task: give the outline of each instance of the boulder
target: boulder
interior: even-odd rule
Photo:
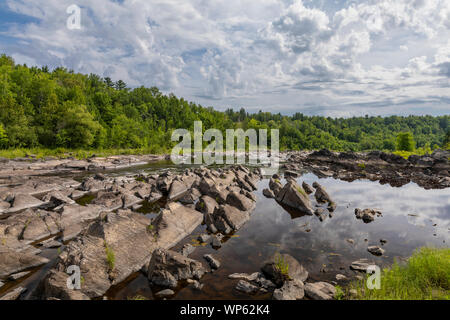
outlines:
[[[178,203],[174,203],[172,202],[167,205],[166,209],[163,209],[159,216],[155,218],[152,224],[158,237],[157,244],[163,248],[170,248],[187,236],[192,233],[195,228],[203,222],[203,214],[193,209],[184,206]]]
[[[283,186],[281,183],[279,178],[274,178],[272,177],[269,181],[269,188],[274,192],[275,196],[282,190]]]
[[[218,269],[220,266],[221,265],[219,261],[210,254],[206,254],[205,256],[204,254],[204,258],[208,263],[212,269]]]
[[[278,194],[276,200],[282,204],[300,211],[301,212],[308,215],[313,215],[314,211],[312,208],[310,201],[305,191],[295,182],[291,181],[292,182],[288,182]]]
[[[314,195],[318,203],[331,203],[333,202],[328,194],[324,188],[324,187],[318,184],[317,183],[316,190],[315,195]]]
[[[289,280],[291,281],[286,281],[282,287],[278,289],[275,290],[273,294],[273,299],[276,300],[302,300],[305,294],[303,281],[297,280]]]
[[[69,266],[76,265],[80,267],[84,280],[81,291],[85,295],[91,298],[101,297],[111,286],[120,283],[133,273],[138,271],[149,262],[153,250],[158,246],[154,235],[149,228],[151,220],[140,214],[129,211],[120,210],[116,213],[108,213],[105,217],[94,222],[75,240],[69,243],[59,257],[54,271],[65,272]],[[40,294],[42,299],[51,296],[54,284],[64,289],[64,284],[52,283],[43,283],[44,290]]]
[[[188,192],[188,188],[186,184],[181,181],[177,180],[174,180],[171,185],[168,197],[168,201],[172,201],[176,200],[180,198]]]
[[[23,252],[18,252],[7,250],[0,248],[0,249],[4,251],[0,251],[0,278],[5,278],[12,274],[15,274],[31,268],[38,267],[45,264],[50,261],[46,258],[31,254]]]
[[[385,250],[378,246],[369,246],[367,250],[369,250],[367,251],[373,255],[378,256],[382,256],[384,254]]]
[[[268,198],[275,198],[275,195],[273,191],[269,189],[267,189],[267,188],[263,190],[263,195]]]
[[[308,194],[310,194],[314,193],[314,189],[308,184],[305,182],[303,182],[302,185],[303,190]]]
[[[298,280],[304,282],[308,277],[308,273],[306,269],[294,258],[288,254],[281,254],[277,253],[267,260],[262,267],[262,271],[267,278],[272,281],[278,286],[282,286],[285,281],[289,280]]]
[[[306,283],[304,287],[305,293],[307,297],[313,300],[333,300],[336,293],[336,288],[332,285],[328,283],[324,282],[318,282],[314,283]]]
[[[172,288],[176,288],[179,280],[195,279],[199,281],[206,271],[201,262],[188,258],[176,252],[163,249],[156,249],[153,253],[148,270],[148,279],[154,284],[163,287]]]
[[[350,269],[355,270],[353,271],[367,272],[367,270],[373,263],[366,259],[361,259],[351,263]]]
[[[236,208],[242,211],[249,211],[255,208],[255,202],[251,200],[244,195],[234,192],[230,192],[226,200],[226,204],[227,204]]]
[[[223,205],[215,210],[214,215],[215,225],[219,231],[223,231],[221,218],[235,231],[239,230],[250,218],[250,214],[246,211],[242,211],[232,206],[228,205]]]
[[[254,294],[261,290],[260,289],[260,288],[244,280],[240,280],[237,284],[235,288],[238,291],[248,294]]]
[[[207,195],[203,196],[202,196],[196,205],[196,210],[197,210],[205,214],[210,214],[214,213],[215,209],[219,207],[219,205],[216,200],[215,200],[211,197]]]

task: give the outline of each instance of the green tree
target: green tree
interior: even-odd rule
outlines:
[[[409,132],[403,132],[398,134],[397,139],[397,150],[400,151],[407,151],[411,152],[415,150],[415,147],[416,143],[415,143],[413,135]]]
[[[8,139],[6,131],[2,123],[0,123],[0,148],[4,149],[7,148],[8,144]]]
[[[76,105],[71,102],[67,102],[63,105],[65,110],[59,122],[56,136],[58,145],[71,148],[89,148],[94,144],[96,136],[100,133],[101,127],[99,123],[94,120],[92,115],[87,110],[85,106],[80,105]]]
[[[445,137],[444,142],[444,148],[448,150],[450,150],[450,130],[448,130]]]

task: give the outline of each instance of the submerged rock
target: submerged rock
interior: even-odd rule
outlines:
[[[356,209],[355,210],[355,215],[357,219],[362,219],[364,223],[369,223],[375,220],[375,217],[378,216],[378,217],[382,216],[382,213],[380,211],[372,209],[366,209],[362,210],[358,208]]]

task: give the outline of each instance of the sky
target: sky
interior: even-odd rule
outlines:
[[[156,86],[163,91],[218,110],[246,108],[248,112],[268,111],[285,114],[301,113],[337,117],[345,117],[369,115],[450,114],[450,0],[444,0],[302,0],[20,0],[0,0],[0,52],[11,56],[20,64],[55,67],[62,66],[85,74],[94,73],[117,80],[124,80],[129,87]],[[68,28],[67,21],[73,21],[73,11],[66,11],[73,4],[80,8],[80,29]]]

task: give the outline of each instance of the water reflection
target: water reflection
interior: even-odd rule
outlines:
[[[218,251],[208,246],[198,247],[190,257],[202,261],[204,254],[211,253],[223,263],[220,269],[203,277],[204,289],[200,291],[187,287],[179,289],[174,299],[267,299],[270,295],[247,296],[234,290],[237,280],[228,280],[228,274],[245,272],[250,273],[258,271],[264,260],[276,252],[289,253],[301,262],[310,273],[310,279],[332,281],[337,273],[352,277],[356,274],[348,268],[351,262],[361,258],[367,258],[381,266],[389,266],[396,257],[403,258],[410,256],[416,248],[423,246],[447,247],[450,239],[450,203],[449,190],[425,190],[413,183],[397,188],[369,181],[346,182],[330,178],[320,179],[309,172],[298,179],[299,184],[304,181],[310,184],[317,181],[325,187],[332,198],[338,205],[333,218],[328,218],[321,223],[316,216],[299,216],[290,214],[272,199],[265,198],[262,194],[262,190],[268,187],[268,179],[261,181],[257,193],[257,206],[250,221],[233,237],[228,239]],[[124,299],[140,294],[152,299],[151,289],[145,276],[138,275],[126,285],[113,291],[109,298]],[[365,224],[354,216],[354,208],[375,208],[383,211],[383,217],[377,217],[373,223]],[[388,241],[383,247],[387,252],[381,257],[376,257],[367,252],[368,245],[380,245],[380,238]],[[189,242],[204,230],[203,225],[174,249],[178,249],[185,243]],[[349,243],[346,239],[354,239],[354,244]]]

